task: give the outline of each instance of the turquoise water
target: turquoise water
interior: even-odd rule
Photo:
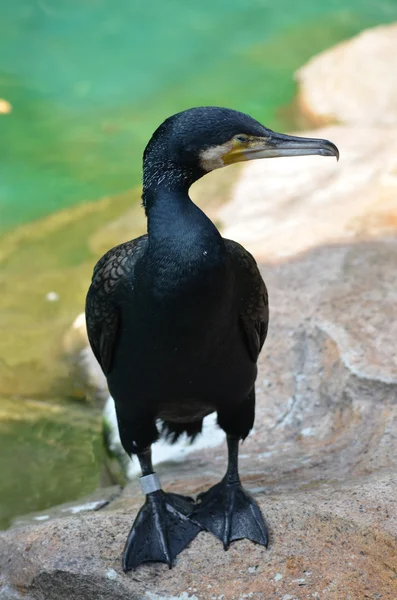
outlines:
[[[11,103],[13,111],[0,117],[0,231],[68,206],[124,190],[139,182],[141,153],[150,132],[169,114],[193,105],[208,104],[226,105],[251,113],[272,127],[288,127],[288,122],[277,113],[278,107],[290,101],[294,94],[293,71],[313,54],[369,26],[397,19],[397,0],[277,0],[201,0],[197,3],[180,0],[152,0],[148,2],[128,0],[20,0],[0,0],[0,97]]]

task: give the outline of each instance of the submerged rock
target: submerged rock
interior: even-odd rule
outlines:
[[[100,484],[104,451],[102,445],[100,414],[82,403],[67,403],[61,398],[52,398],[47,402],[30,399],[1,397],[0,405],[0,529],[6,528],[15,516],[41,510],[66,501],[83,496],[93,491]]]
[[[78,598],[82,600],[168,598],[238,600],[245,597],[261,599],[351,598],[397,598],[397,497],[396,493],[397,439],[397,368],[395,350],[397,335],[397,293],[394,274],[397,268],[397,240],[355,243],[350,245],[321,247],[279,266],[261,266],[269,288],[271,315],[269,338],[260,359],[257,416],[254,431],[241,448],[241,471],[243,482],[257,499],[272,533],[269,551],[246,541],[235,542],[227,553],[211,534],[201,533],[178,558],[172,572],[164,565],[148,564],[125,576],[121,570],[120,558],[125,539],[142,499],[136,481],[130,483],[120,496],[92,514],[82,513],[0,533],[0,565],[4,594],[18,592],[31,600]],[[163,465],[158,469],[165,489],[194,495],[215,483],[225,470],[225,448],[203,449],[187,456],[182,464]]]
[[[296,73],[296,78],[299,87],[298,104],[302,112],[316,123],[342,122],[348,124],[359,124],[365,126],[397,126],[397,79],[396,75],[397,65],[397,23],[367,30],[352,39],[339,44],[314,57]]]
[[[95,358],[89,346],[89,344],[84,313],[80,313],[76,318],[70,328],[66,333],[63,339],[63,347],[64,355],[70,367],[70,375],[75,387],[76,393],[80,393],[88,399],[102,407],[104,406],[109,394],[106,379],[98,362]]]
[[[82,310],[95,259],[91,249],[91,237],[108,222],[122,214],[130,204],[138,204],[139,190],[111,198],[105,198],[95,203],[89,203],[64,210],[37,221],[21,226],[0,237],[0,310],[2,317],[0,324],[0,395],[45,398],[55,396],[72,397],[75,391],[68,364],[63,360],[61,341],[65,332],[78,312]]]

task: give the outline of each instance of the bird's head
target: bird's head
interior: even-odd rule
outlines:
[[[248,115],[234,110],[216,107],[198,107],[181,112],[166,119],[154,133],[145,150],[144,157],[144,186],[161,178],[165,179],[173,172],[175,177],[183,177],[188,185],[208,172],[237,162],[263,158],[309,155],[334,156],[339,159],[339,152],[336,146],[328,140],[293,136],[273,132]]]

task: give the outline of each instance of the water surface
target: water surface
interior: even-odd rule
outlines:
[[[196,2],[154,0],[147,2],[132,0],[19,0],[15,2],[0,0],[0,96],[11,103],[13,110],[10,115],[0,115],[0,231],[67,206],[125,190],[140,182],[140,154],[151,132],[167,115],[191,106],[213,104],[228,106],[248,112],[272,127],[284,127],[289,124],[277,115],[277,108],[291,100],[294,92],[293,72],[312,55],[370,25],[397,20],[397,0],[299,0],[203,0]]]

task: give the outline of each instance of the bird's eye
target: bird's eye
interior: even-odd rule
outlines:
[[[249,137],[248,136],[243,134],[240,134],[235,136],[235,140],[239,142],[240,143],[247,143],[249,141]]]

